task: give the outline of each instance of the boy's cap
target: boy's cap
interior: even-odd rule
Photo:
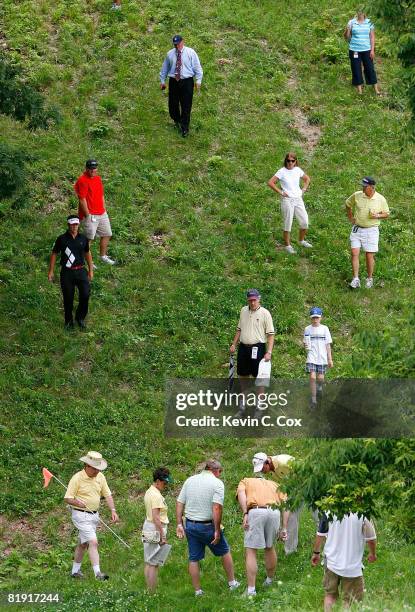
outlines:
[[[323,313],[322,309],[318,307],[312,307],[310,310],[310,317],[322,317]]]
[[[175,35],[172,40],[173,44],[175,45],[180,43],[183,39],[184,38],[180,35]]]
[[[371,177],[369,176],[362,178],[362,185],[365,186],[372,186],[376,185],[376,181]]]
[[[247,292],[247,299],[255,298],[256,299],[260,297],[260,294],[258,290],[256,289],[249,289]]]
[[[97,160],[93,159],[88,159],[86,162],[85,167],[88,169],[95,169],[98,167],[98,163]]]

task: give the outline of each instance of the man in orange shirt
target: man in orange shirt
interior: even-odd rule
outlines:
[[[277,557],[274,545],[280,529],[280,511],[277,507],[286,500],[286,495],[278,490],[278,485],[273,481],[267,480],[260,474],[256,477],[242,479],[238,485],[237,494],[238,501],[244,514],[243,527],[245,531],[244,542],[246,553],[246,568],[248,588],[247,593],[248,597],[256,595],[257,555],[257,550],[264,549],[266,573],[267,577],[264,585],[268,586],[272,584],[276,569]],[[283,528],[280,535],[281,539],[285,540],[287,536],[287,525],[290,512],[283,511]]]
[[[86,162],[85,172],[79,177],[74,186],[79,202],[78,214],[83,226],[83,232],[90,242],[97,236],[100,237],[100,261],[113,266],[116,262],[107,255],[107,251],[112,232],[108,215],[105,208],[105,203],[103,186],[101,178],[97,173],[98,163],[95,159],[88,159]]]

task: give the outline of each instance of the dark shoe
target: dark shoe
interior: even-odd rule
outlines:
[[[101,572],[100,572],[96,574],[95,578],[98,580],[104,581],[109,579],[109,577],[108,575]]]
[[[189,130],[184,128],[182,128],[182,137],[185,138],[188,136],[189,132]]]
[[[73,331],[74,329],[74,322],[72,321],[65,323],[65,325],[64,327],[66,331]]]
[[[75,579],[82,579],[84,576],[81,571],[77,571],[79,572],[71,573],[71,577]]]
[[[86,329],[86,325],[84,320],[80,319],[78,320],[77,321],[78,325],[80,329],[80,330],[85,331]]]

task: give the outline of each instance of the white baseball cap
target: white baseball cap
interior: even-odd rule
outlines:
[[[252,460],[254,473],[256,473],[261,472],[264,464],[268,457],[266,453],[260,452],[255,454]]]

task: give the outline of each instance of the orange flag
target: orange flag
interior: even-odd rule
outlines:
[[[42,473],[43,473],[44,481],[44,488],[48,487],[49,483],[53,476],[53,474],[45,468],[43,468]]]

